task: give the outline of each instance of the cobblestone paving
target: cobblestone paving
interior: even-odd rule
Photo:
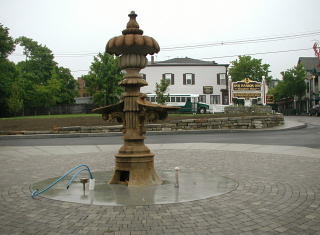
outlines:
[[[182,203],[160,205],[138,206],[97,206],[58,201],[38,197],[32,200],[29,188],[30,184],[47,178],[61,175],[71,168],[79,164],[88,164],[93,171],[112,170],[114,158],[113,154],[101,152],[72,154],[68,153],[59,154],[54,150],[50,153],[44,151],[42,155],[33,155],[32,150],[23,152],[20,156],[10,156],[5,154],[5,147],[0,155],[1,174],[0,181],[1,192],[0,205],[0,234],[47,234],[51,235],[66,234],[193,234],[320,234],[320,157],[309,157],[234,151],[188,150],[154,150],[156,168],[169,169],[179,166],[182,171],[212,171],[217,174],[233,178],[238,182],[238,186],[234,191],[218,196],[202,200]]]

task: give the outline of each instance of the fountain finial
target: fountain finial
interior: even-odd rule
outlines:
[[[106,52],[112,55],[114,54],[118,56],[125,54],[130,54],[141,55],[145,56],[149,54],[152,55],[159,52],[160,48],[158,42],[154,38],[147,36],[143,35],[143,30],[139,29],[139,25],[136,20],[137,15],[134,10],[128,15],[130,19],[125,30],[122,31],[122,35],[111,38],[108,42],[106,46]],[[137,67],[144,68],[148,62],[144,58],[142,62],[143,65],[136,65],[132,67]],[[120,67],[125,68],[121,62]]]
[[[128,15],[130,18],[129,22],[127,24],[126,29],[122,31],[123,36],[124,35],[131,34],[138,34],[142,35],[144,31],[139,29],[139,25],[136,20],[137,15],[138,16],[135,12],[136,11],[130,11],[132,12]]]

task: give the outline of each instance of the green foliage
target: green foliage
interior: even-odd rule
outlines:
[[[22,80],[21,86],[23,87],[23,97],[24,103],[27,107],[38,108],[48,108],[57,104],[67,104],[74,103],[74,98],[78,95],[77,90],[77,83],[72,76],[70,70],[62,67],[58,67],[51,50],[50,49],[27,37],[20,37],[15,41],[18,43],[24,48],[24,53],[26,56],[26,61],[22,61],[17,64],[17,66],[20,72]]]
[[[23,102],[21,98],[21,88],[18,83],[14,82],[16,83],[12,83],[12,87],[11,89],[12,93],[10,97],[7,101],[7,107],[8,105],[9,112],[15,116],[23,107]]]
[[[306,71],[303,66],[302,64],[298,64],[298,65],[284,72],[281,72],[286,88],[286,96],[289,97],[297,96],[301,98],[305,93],[306,87],[305,79],[306,77]]]
[[[13,84],[17,81],[19,77],[19,73],[14,63],[6,59],[0,61],[0,109],[1,111],[0,116],[4,116],[5,114],[9,112],[8,101],[8,100],[12,95],[13,91],[12,90]]]
[[[77,88],[77,83],[72,76],[69,69],[58,66],[50,49],[27,37],[20,37],[15,40],[9,36],[8,29],[4,27],[0,24],[0,98],[0,116],[7,116],[10,114],[16,115],[23,107],[42,108],[47,108],[57,104],[67,104],[74,103],[74,98],[78,95]],[[15,47],[15,42],[23,47],[26,60],[15,64],[7,59],[7,56],[11,54]]]
[[[298,65],[281,73],[284,79],[280,82],[278,84],[275,88],[270,91],[270,93],[274,95],[275,99],[276,100],[290,98],[296,97],[298,98],[298,102],[297,111],[299,114],[301,111],[301,105],[302,97],[305,93],[306,89],[305,76],[306,78],[306,72],[302,64],[298,64]]]
[[[13,52],[15,48],[15,44],[13,38],[9,36],[9,29],[5,27],[1,24],[0,25],[0,61],[5,60],[8,56],[9,55]]]
[[[268,64],[262,64],[262,60],[260,59],[255,59],[250,57],[252,56],[239,56],[239,61],[237,58],[236,60],[231,62],[231,66],[229,68],[229,72],[228,72],[231,77],[233,82],[235,82],[245,79],[243,78],[248,78],[254,81],[262,82],[262,78],[264,75],[267,82],[271,81],[272,77],[268,75],[270,65]]]
[[[298,64],[298,65],[281,73],[283,77],[283,80],[279,82],[277,86],[269,92],[274,95],[275,99],[277,100],[285,98],[291,98],[295,96],[297,96],[300,101],[302,97],[305,93],[306,87],[305,79],[306,75],[306,72],[302,64]]]
[[[170,84],[170,81],[165,78],[161,78],[159,85],[157,82],[156,85],[155,91],[156,97],[156,102],[159,104],[165,104],[167,99],[169,96],[169,94],[165,95],[166,92],[167,94],[167,90]]]
[[[89,94],[94,96],[94,103],[101,105],[108,105],[113,104],[119,101],[119,97],[124,90],[120,87],[118,85],[122,78],[122,74],[121,70],[118,66],[118,59],[106,53],[100,53],[94,57],[94,60],[91,65],[88,75],[81,76],[86,83],[86,88]]]
[[[56,100],[58,104],[69,104],[74,103],[74,98],[78,96],[78,84],[71,74],[71,70],[63,67],[58,67],[56,66],[52,72],[52,76],[50,80],[49,79],[49,84],[51,83],[52,84],[56,83],[56,87],[59,87],[57,93],[55,94],[57,98],[57,100]]]
[[[40,45],[35,41],[29,38],[25,37],[19,37],[15,42],[18,43],[24,48],[24,55],[26,55],[26,61],[22,61],[17,64],[23,72],[32,74],[33,83],[45,85],[52,76],[52,71],[57,64],[54,60],[54,57],[51,50],[45,46]]]

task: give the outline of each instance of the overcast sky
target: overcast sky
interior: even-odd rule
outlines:
[[[270,64],[271,75],[275,78],[281,78],[280,73],[296,65],[299,57],[314,57],[312,46],[316,40],[320,41],[320,0],[314,0],[161,0],[120,0],[116,1],[106,0],[0,0],[0,23],[9,28],[11,37],[27,36],[52,50],[59,65],[71,69],[72,73],[75,78],[87,73],[94,56],[103,51],[108,40],[113,37],[121,34],[129,19],[127,15],[133,10],[138,14],[137,20],[145,35],[154,37],[160,45],[161,49],[155,60],[160,61],[178,57],[187,57],[211,61],[215,61],[220,64],[225,64],[236,59],[238,55],[250,55],[254,58],[261,59],[263,63]],[[25,59],[20,48],[9,58],[15,62]]]

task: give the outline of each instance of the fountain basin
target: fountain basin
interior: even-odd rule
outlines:
[[[164,204],[185,202],[203,199],[220,195],[227,193],[233,190],[238,186],[238,182],[230,178],[222,176],[216,175],[212,172],[179,172],[179,187],[175,187],[175,171],[161,170],[156,172],[164,182],[160,185],[140,187],[128,187],[127,185],[115,184],[107,184],[108,180],[112,177],[113,171],[99,172],[94,172],[93,175],[95,179],[95,187],[93,191],[89,191],[87,183],[84,192],[82,184],[79,179],[75,179],[68,190],[66,188],[70,178],[65,178],[49,190],[39,196],[51,199],[70,202],[97,205],[107,205],[114,206]],[[30,185],[31,192],[37,189],[41,190],[60,177],[47,179]]]

